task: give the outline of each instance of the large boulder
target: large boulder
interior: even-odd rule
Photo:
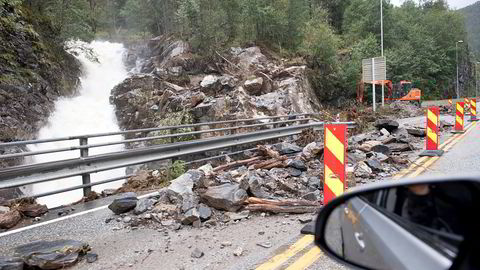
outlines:
[[[377,120],[375,123],[375,127],[379,130],[385,129],[390,133],[399,128],[399,123],[393,120],[380,119],[382,120]]]
[[[41,269],[58,269],[70,266],[76,263],[81,255],[84,255],[89,249],[89,245],[83,242],[72,240],[56,240],[54,241],[39,241],[19,246],[14,249],[15,256],[21,257],[26,264],[32,267],[37,267]]]
[[[178,196],[186,196],[193,195],[193,187],[197,185],[198,183],[202,183],[205,176],[204,172],[203,171],[195,170],[189,170],[184,174],[173,180],[172,180],[170,185],[168,188],[169,191]]]
[[[118,215],[124,213],[128,212],[132,210],[137,206],[137,202],[138,200],[135,194],[136,193],[126,193],[121,196],[121,197],[114,200],[108,207],[111,211]]]
[[[13,227],[19,223],[22,218],[20,212],[16,210],[11,210],[11,211],[1,214],[0,215],[0,229],[9,229]]]
[[[241,208],[243,203],[247,197],[247,192],[243,189],[241,189],[239,184],[223,184],[225,185],[216,186],[208,188],[206,192],[202,196],[203,200],[205,200],[206,204],[212,207],[220,210],[224,210],[234,212]]]
[[[274,150],[278,151],[281,155],[291,154],[298,153],[303,151],[303,149],[297,145],[290,143],[289,143],[284,142],[280,143],[273,145]]]

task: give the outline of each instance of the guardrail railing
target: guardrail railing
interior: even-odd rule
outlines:
[[[24,186],[76,176],[82,176],[82,185],[56,190],[34,195],[34,197],[41,197],[78,189],[83,189],[85,196],[93,186],[126,179],[133,175],[129,175],[95,182],[90,182],[90,174],[103,171],[162,160],[180,157],[209,151],[222,149],[300,134],[304,129],[313,128],[319,129],[323,128],[323,122],[306,123],[287,126],[296,122],[309,122],[313,118],[307,118],[310,114],[281,116],[256,119],[246,119],[206,123],[150,129],[145,129],[60,138],[45,140],[34,140],[23,142],[13,142],[0,144],[1,146],[23,145],[64,140],[81,139],[80,146],[75,146],[68,149],[55,149],[40,151],[33,153],[19,153],[0,156],[0,158],[11,158],[73,150],[81,150],[80,157],[71,159],[42,163],[17,166],[0,169],[0,189]],[[240,125],[234,127],[209,129],[190,132],[124,140],[100,144],[88,144],[88,138],[132,133],[147,132],[177,128],[232,123],[236,123],[259,120],[269,120],[265,123]],[[186,136],[231,131],[228,135],[188,141],[130,149],[123,151],[90,156],[87,153],[89,148],[111,145],[170,138],[174,136]],[[231,132],[249,128],[256,128],[269,126],[273,128],[245,133],[235,133]],[[288,116],[289,120],[269,122],[272,119],[280,119]],[[353,127],[355,123],[349,122],[348,126]],[[304,117],[299,119],[290,119],[294,117]],[[277,127],[282,125],[287,127]]]

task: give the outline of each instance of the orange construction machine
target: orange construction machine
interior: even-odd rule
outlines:
[[[382,82],[388,90],[385,96],[385,101],[393,101],[398,100],[419,102],[420,104],[421,98],[421,90],[417,88],[414,88],[412,82],[403,80],[398,83],[394,85],[391,80],[386,80]],[[362,80],[357,86],[357,99],[359,102],[363,102],[364,96],[364,85]],[[374,84],[381,89],[382,81],[374,81]],[[382,93],[380,91],[376,91],[377,95]]]

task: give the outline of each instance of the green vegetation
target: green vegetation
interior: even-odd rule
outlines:
[[[168,171],[168,179],[171,180],[175,179],[182,175],[186,172],[186,167],[187,167],[185,162],[181,160],[177,160],[173,162]]]
[[[480,1],[475,3],[460,10],[464,14],[466,27],[468,34],[468,40],[470,45],[477,56],[477,59],[480,59]]]
[[[165,0],[18,0],[37,17],[50,19],[59,40],[74,38],[91,39],[95,37],[105,37],[124,40],[143,38],[159,35],[175,35],[191,43],[199,55],[211,55],[214,50],[221,51],[230,47],[256,44],[290,57],[302,57],[310,68],[309,73],[312,83],[321,101],[331,101],[341,96],[354,98],[356,85],[361,77],[361,59],[380,56],[380,0]],[[400,7],[393,6],[389,0],[384,0],[385,53],[388,63],[388,78],[395,82],[402,80],[412,80],[423,90],[427,98],[453,96],[456,74],[455,41],[467,39],[463,14],[449,9],[445,0],[426,0],[418,1],[408,0]],[[460,46],[461,82],[462,93],[473,92],[473,70],[468,46]],[[478,12],[470,9],[467,13],[469,29],[478,24]],[[479,35],[472,34],[470,39],[477,40]]]

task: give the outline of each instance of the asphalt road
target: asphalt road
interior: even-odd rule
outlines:
[[[15,246],[37,240],[74,239],[89,242],[93,251],[99,255],[98,261],[90,265],[83,261],[71,269],[253,269],[264,266],[278,266],[277,269],[342,269],[349,269],[327,257],[312,244],[312,239],[302,236],[298,233],[303,226],[298,220],[299,217],[309,217],[309,215],[282,215],[262,217],[257,215],[245,220],[225,226],[218,225],[212,228],[203,228],[199,229],[185,228],[179,231],[172,231],[143,228],[135,230],[123,228],[123,223],[114,220],[107,224],[104,220],[115,215],[107,209],[102,209],[84,215],[80,215],[5,236],[0,235],[0,255],[9,255]],[[425,175],[439,176],[459,174],[480,174],[480,124],[461,139],[437,161],[425,171]],[[423,126],[424,117],[418,117],[406,121],[407,124]],[[196,247],[205,253],[199,260],[189,256]],[[233,254],[238,247],[244,250],[240,257]],[[264,248],[256,244],[270,242],[272,247]],[[222,242],[230,242],[231,246],[222,247]],[[442,141],[447,139],[446,133]]]

